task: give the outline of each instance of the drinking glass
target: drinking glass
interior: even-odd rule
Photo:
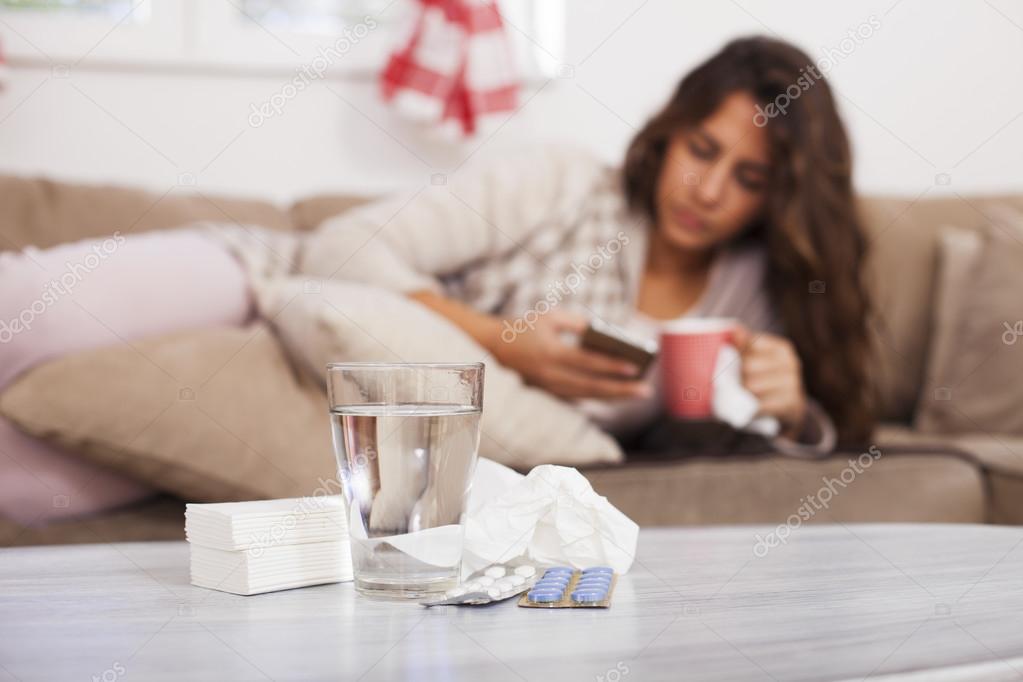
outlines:
[[[334,449],[346,504],[356,590],[368,596],[395,599],[421,599],[434,596],[456,585],[459,576],[464,532],[463,516],[477,457],[482,407],[484,368],[483,363],[455,364],[331,363],[326,370]]]

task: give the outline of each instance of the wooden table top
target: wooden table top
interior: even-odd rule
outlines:
[[[643,530],[634,568],[619,581],[611,609],[529,610],[508,602],[486,607],[425,608],[410,604],[371,601],[356,595],[350,583],[246,597],[195,588],[188,584],[188,551],[186,543],[124,543],[0,550],[0,680],[269,680],[359,679],[532,680],[825,680],[891,676],[895,679],[1022,679],[1023,667],[1023,528],[961,525],[833,525],[796,528],[785,544],[754,552],[757,540],[772,530],[766,526]]]

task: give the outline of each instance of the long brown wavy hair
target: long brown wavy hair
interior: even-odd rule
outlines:
[[[739,237],[764,243],[768,257],[767,290],[801,359],[804,385],[834,419],[841,443],[864,443],[870,436],[874,419],[869,381],[870,344],[868,326],[871,307],[864,281],[865,236],[855,207],[851,179],[852,161],[848,139],[828,84],[807,54],[788,43],[763,37],[736,39],[683,78],[665,107],[649,121],[630,143],[623,168],[624,188],[630,207],[657,222],[656,187],[671,136],[705,121],[732,92],[747,92],[759,103],[761,115],[753,122],[765,128],[769,139],[772,163],[763,216]]]

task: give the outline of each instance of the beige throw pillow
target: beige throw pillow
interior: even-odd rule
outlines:
[[[927,377],[914,425],[921,431],[935,433],[985,432],[1023,434],[1023,268],[1023,216],[1012,210],[991,211],[992,226],[979,231],[948,228],[941,235],[939,276],[937,281],[935,320],[931,341]]]
[[[317,380],[324,381],[326,363],[337,361],[436,362],[485,362],[486,369],[480,455],[522,470],[546,463],[573,465],[620,462],[623,456],[617,443],[572,406],[540,390],[524,385],[518,374],[496,363],[485,349],[449,321],[410,299],[379,288],[334,280],[323,281],[298,277],[272,280],[261,285],[259,297],[264,317],[271,320],[289,351]]]

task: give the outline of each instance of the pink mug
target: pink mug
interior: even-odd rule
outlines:
[[[737,321],[731,318],[690,318],[669,323],[662,328],[660,338],[661,375],[665,407],[668,413],[677,418],[696,420],[711,418],[714,375],[718,354],[723,346],[732,342]]]

